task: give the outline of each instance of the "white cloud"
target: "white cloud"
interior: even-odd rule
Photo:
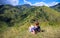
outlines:
[[[13,6],[18,5],[19,1],[20,0],[8,0],[6,1],[10,3],[8,4],[15,5]]]
[[[31,5],[35,6],[48,6],[46,3],[42,2],[35,2],[37,3]]]
[[[19,4],[19,0],[0,0],[0,5],[5,4],[9,4],[14,5],[14,6]]]
[[[37,2],[33,4],[32,3],[27,1],[28,0],[24,0],[25,5],[26,4],[29,4],[33,6],[44,6],[42,5],[49,6],[43,2]]]
[[[59,3],[60,2],[52,2],[47,4],[49,5],[47,6],[53,6]]]
[[[25,4],[29,4],[32,5],[32,3],[25,0],[24,1]]]
[[[42,2],[37,2],[33,4],[30,2],[26,0],[24,0],[25,5],[26,4],[29,4],[33,6],[44,6],[42,5],[47,6],[49,6],[47,7],[52,6],[58,4],[58,2],[52,2],[48,3]],[[44,0],[44,1],[45,1],[46,0]]]

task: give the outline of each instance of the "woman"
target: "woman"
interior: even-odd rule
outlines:
[[[40,32],[41,28],[40,30],[39,22],[37,20],[35,23],[35,30],[38,32]]]
[[[35,20],[34,23],[34,24],[29,27],[29,31],[33,34],[37,34],[35,33],[40,32],[41,28],[40,30],[39,22]]]

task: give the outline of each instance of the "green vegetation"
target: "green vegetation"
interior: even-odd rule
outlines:
[[[59,34],[60,36],[60,29],[59,31],[60,27],[59,24],[60,26],[60,12],[57,11],[51,8],[44,6],[38,7],[32,6],[28,7],[24,6],[24,5],[19,7],[17,6],[5,5],[1,5],[0,8],[0,38],[60,38]],[[34,19],[38,19],[42,30],[45,30],[45,32],[42,32],[35,35],[32,35],[32,34],[28,32],[28,28],[31,24],[31,20]]]

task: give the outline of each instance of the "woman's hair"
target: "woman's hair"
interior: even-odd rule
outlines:
[[[39,22],[37,21],[34,22],[36,23],[34,24],[39,25]]]
[[[32,19],[31,22],[32,23],[36,24],[34,25],[39,25],[39,24],[38,20],[34,19]]]

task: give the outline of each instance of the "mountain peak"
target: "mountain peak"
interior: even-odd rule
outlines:
[[[57,4],[53,6],[50,7],[58,11],[59,13],[60,11],[60,3]]]
[[[59,5],[60,5],[60,3],[56,4]]]
[[[30,7],[32,6],[29,4],[24,4],[19,6],[25,6],[29,8]]]
[[[32,6],[29,4],[23,4],[23,6]]]

